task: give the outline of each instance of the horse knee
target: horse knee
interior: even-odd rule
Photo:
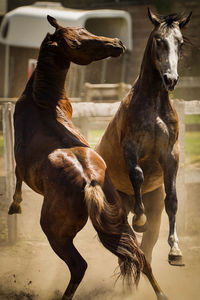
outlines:
[[[142,169],[138,166],[138,165],[134,167],[130,167],[129,174],[133,187],[136,186],[134,187],[138,186],[141,186],[144,180],[144,177]]]

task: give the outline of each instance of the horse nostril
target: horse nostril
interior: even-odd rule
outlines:
[[[166,73],[163,75],[163,80],[168,91],[169,90],[174,90],[174,88],[178,80],[178,76],[173,75]]]
[[[174,79],[174,85],[176,85],[178,80],[179,79]]]
[[[171,87],[174,88],[178,81],[178,76],[175,78],[171,78]]]
[[[164,74],[163,78],[164,76],[164,80],[166,85],[170,85],[171,84],[171,80],[168,76],[167,74]]]
[[[116,45],[117,47],[121,47],[123,50],[124,52],[126,49],[126,48],[120,39],[116,38],[115,39]]]

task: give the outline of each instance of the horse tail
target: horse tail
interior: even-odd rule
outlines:
[[[143,269],[145,260],[143,252],[139,249],[135,235],[127,221],[127,216],[120,204],[120,200],[118,195],[114,188],[111,189],[112,185],[110,181],[109,189],[105,190],[105,194],[100,184],[93,180],[85,185],[85,199],[89,216],[101,242],[105,247],[119,258],[120,273],[119,277],[121,276],[126,283],[130,286],[133,282],[137,284],[139,282],[140,274]]]

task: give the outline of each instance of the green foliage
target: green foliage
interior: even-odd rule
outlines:
[[[100,139],[103,134],[104,130],[90,130],[89,133],[88,140],[90,145],[93,150]]]
[[[186,115],[185,118],[185,123],[188,124],[200,124],[200,115]]]
[[[185,137],[185,143],[186,161],[188,163],[200,163],[200,132],[196,131],[192,132],[186,132]]]

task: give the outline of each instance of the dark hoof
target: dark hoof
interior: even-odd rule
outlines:
[[[170,265],[177,266],[185,266],[185,263],[183,261],[183,257],[180,255],[170,255],[169,253],[168,257],[168,261]]]
[[[18,204],[13,202],[10,206],[8,213],[9,215],[16,214],[21,214],[21,206]]]

